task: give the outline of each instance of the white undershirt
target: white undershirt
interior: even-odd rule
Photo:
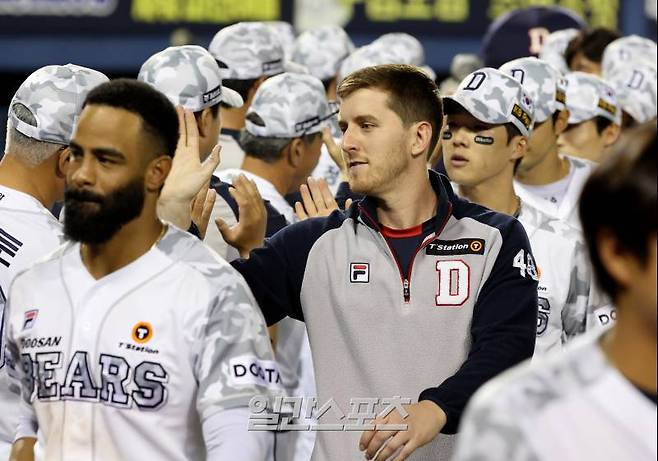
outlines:
[[[273,208],[284,216],[289,224],[298,220],[294,210],[286,200],[277,190],[274,185],[267,180],[253,173],[239,169],[228,169],[223,171],[219,172],[219,176],[222,181],[232,184],[234,178],[241,174],[249,179],[254,181],[259,192],[263,199],[269,201]]]
[[[522,184],[521,186],[528,191],[527,192],[550,202],[559,207],[567,193],[571,181],[574,175],[574,168],[570,168],[568,174],[563,178],[557,181],[543,185],[532,185]]]

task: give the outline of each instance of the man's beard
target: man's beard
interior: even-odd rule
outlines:
[[[104,196],[83,190],[68,188],[65,193],[64,224],[64,232],[66,237],[71,240],[88,244],[102,244],[109,240],[126,224],[140,215],[144,205],[145,197],[143,176],[138,178]]]
[[[401,157],[402,147],[398,150],[391,150],[384,156],[389,158],[388,163],[381,162],[379,163],[371,163],[365,168],[369,169],[365,175],[362,171],[361,176],[358,180],[348,173],[348,181],[351,191],[358,194],[373,196],[377,196],[380,191],[389,189],[390,187],[408,167],[409,162]]]

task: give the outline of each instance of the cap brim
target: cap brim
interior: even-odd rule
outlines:
[[[227,87],[222,87],[222,96],[221,100],[226,104],[231,107],[240,107],[244,105],[244,101],[240,94],[234,90]]]
[[[287,72],[301,74],[309,74],[309,71],[307,67],[301,64],[291,61],[284,61],[283,66],[284,71]]]
[[[443,107],[445,115],[449,115],[457,113],[464,111],[483,123],[492,124],[496,124],[500,122],[493,122],[489,120],[486,120],[476,115],[474,110],[470,106],[467,101],[459,97],[459,93],[457,96],[445,96],[443,99]]]

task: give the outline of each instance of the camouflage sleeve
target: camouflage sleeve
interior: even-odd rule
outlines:
[[[589,301],[586,314],[586,331],[594,330],[599,328],[608,327],[615,323],[616,319],[616,308],[607,294],[603,292],[594,276],[594,273],[588,255],[583,257],[589,270],[590,283],[589,290]]]
[[[5,339],[5,366],[0,372],[5,373],[8,379],[8,388],[20,401],[18,408],[18,427],[16,428],[15,439],[27,437],[36,438],[37,430],[37,420],[32,403],[32,396],[34,389],[34,378],[32,375],[32,362],[28,359],[25,363],[22,359],[19,346],[14,337],[12,324],[9,322],[11,306],[11,299],[17,299],[16,288],[18,278],[17,276],[12,286],[11,295],[5,306],[4,325],[2,329]]]
[[[282,393],[280,374],[275,362],[264,319],[244,280],[231,268],[218,281],[221,288],[211,300],[203,328],[200,335],[195,366],[196,375],[199,385],[197,400],[197,408],[203,421],[218,411],[239,407],[246,407],[253,396],[258,395],[272,396]]]
[[[457,438],[457,444],[453,461],[539,461],[538,457],[528,442],[526,434],[519,425],[520,419],[515,417],[513,412],[502,408],[498,405],[490,404],[482,399],[477,399],[477,394],[476,397],[465,413]]]
[[[586,256],[586,247],[581,243],[577,241],[574,253],[574,258],[571,272],[569,288],[566,301],[561,313],[562,321],[562,344],[585,332],[588,309],[591,301],[590,296],[592,281],[592,275],[589,263]]]

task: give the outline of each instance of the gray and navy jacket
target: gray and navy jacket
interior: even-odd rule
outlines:
[[[466,402],[482,384],[506,369],[532,356],[535,342],[537,315],[537,282],[529,267],[533,264],[529,242],[523,227],[517,220],[455,196],[447,178],[429,171],[431,183],[439,200],[433,232],[425,238],[413,257],[408,271],[402,270],[392,249],[380,231],[374,198],[366,197],[343,212],[337,211],[324,218],[315,218],[288,226],[268,240],[264,247],[253,251],[248,260],[237,260],[233,264],[247,280],[270,326],[287,316],[306,322],[315,366],[319,406],[333,398],[347,415],[351,398],[388,398],[399,396],[415,401],[432,400],[447,414],[447,424],[439,437],[412,455],[413,460],[450,459],[453,437],[444,434],[455,434]],[[360,432],[322,432],[318,434],[313,460],[356,459]],[[355,422],[343,419],[343,425]]]

